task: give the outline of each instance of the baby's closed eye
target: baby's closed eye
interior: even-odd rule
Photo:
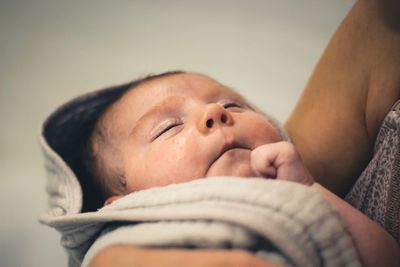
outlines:
[[[246,107],[246,106],[239,101],[231,100],[222,100],[221,102],[220,100],[220,104],[224,109],[228,109],[232,111],[239,111]]]
[[[151,133],[152,140],[154,140],[160,137],[161,136],[168,134],[168,135],[172,134],[171,135],[177,132],[182,128],[183,124],[182,120],[178,119],[168,119],[164,121],[163,121],[158,125],[155,127]]]
[[[225,109],[234,108],[240,108],[241,106],[240,104],[232,102],[233,103],[228,103],[223,105],[223,106]]]

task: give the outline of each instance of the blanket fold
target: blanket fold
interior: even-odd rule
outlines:
[[[261,257],[291,266],[361,266],[351,238],[344,228],[337,212],[315,189],[291,182],[253,178],[216,177],[196,180],[186,183],[170,185],[162,188],[154,188],[129,194],[96,212],[58,215],[47,213],[41,217],[42,222],[55,228],[62,233],[62,243],[70,254],[70,266],[87,266],[99,250],[113,244],[128,244],[147,247],[234,248],[246,249]]]

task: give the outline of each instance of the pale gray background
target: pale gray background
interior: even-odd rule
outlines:
[[[29,266],[33,267],[66,266],[66,257],[59,243],[59,236],[54,230],[38,224],[37,215],[46,208],[45,177],[37,137],[40,122],[53,108],[72,96],[101,87],[127,81],[141,75],[179,69],[204,72],[237,89],[265,110],[274,114],[281,120],[286,119],[330,37],[355,0],[319,1],[315,0],[291,1],[242,0],[162,1],[118,1],[102,0],[96,1],[0,0],[0,188],[1,192],[0,267]]]

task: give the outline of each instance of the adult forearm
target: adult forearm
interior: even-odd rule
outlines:
[[[343,222],[346,228],[351,235],[364,266],[400,266],[400,248],[396,241],[381,227],[359,211],[331,192],[326,189],[318,183],[314,183],[312,186],[322,193],[327,200],[334,206],[336,207],[339,212]]]
[[[188,266],[195,267],[223,267],[227,266],[246,267],[279,267],[280,265],[262,260],[251,254],[242,250],[223,250],[199,249],[195,250],[181,249],[170,249],[142,248],[129,245],[114,245],[104,249],[97,254],[89,267],[110,267],[108,266],[118,267],[182,267]]]

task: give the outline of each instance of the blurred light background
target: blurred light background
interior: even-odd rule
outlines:
[[[94,89],[127,81],[146,74],[180,69],[205,73],[235,88],[259,106],[283,121],[287,118],[319,57],[336,28],[355,1],[351,0],[322,1],[318,0],[282,0],[278,1],[262,0],[169,0],[138,1],[130,0],[73,0],[69,1],[41,0],[0,0],[0,188],[1,192],[0,267],[28,266],[33,267],[66,266],[66,256],[59,243],[59,236],[57,232],[38,223],[37,215],[46,209],[45,175],[37,138],[40,123],[49,112],[69,98]]]

